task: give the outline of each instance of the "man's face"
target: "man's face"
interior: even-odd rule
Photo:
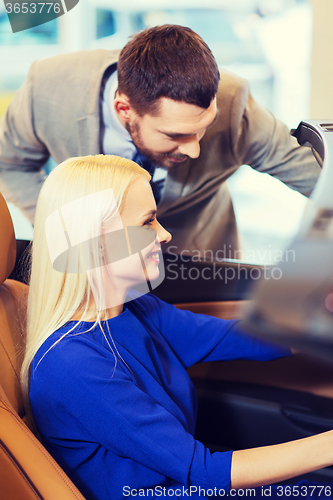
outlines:
[[[158,115],[154,116],[147,114],[141,117],[132,109],[130,113],[129,118],[125,125],[131,136],[134,144],[140,152],[154,164],[168,169],[177,165],[189,158],[197,158],[200,153],[200,141],[204,135],[207,129],[215,119],[217,114],[216,99],[213,100],[210,106],[206,109],[190,104],[182,102],[178,102],[167,98],[160,98],[160,103]]]

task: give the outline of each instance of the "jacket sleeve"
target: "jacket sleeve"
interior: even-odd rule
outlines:
[[[263,341],[247,333],[242,327],[242,322],[238,320],[225,320],[201,314],[195,314],[189,311],[178,309],[174,306],[166,303],[154,296],[144,297],[148,303],[145,308],[167,341],[183,364],[187,368],[198,362],[243,359],[266,361],[292,355],[290,350],[271,343]]]
[[[49,158],[49,154],[45,146],[39,139],[36,133],[34,121],[34,112],[35,100],[39,98],[34,93],[33,83],[34,75],[34,65],[33,63],[25,82],[15,95],[2,119],[0,129],[0,190],[8,201],[16,204],[32,222],[39,192],[46,176],[42,167]]]
[[[314,187],[321,170],[310,148],[299,146],[296,139],[290,135],[289,130],[285,124],[274,117],[272,113],[255,101],[249,91],[248,83],[243,80],[243,85],[239,85],[234,95],[230,117],[230,140],[235,162],[240,165],[246,164],[260,172],[267,173],[277,178],[293,189],[308,197]]]

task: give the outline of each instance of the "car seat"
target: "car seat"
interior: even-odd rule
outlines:
[[[8,278],[14,268],[16,256],[16,244],[13,224],[6,202],[0,193],[0,486],[0,500],[30,500],[34,499],[55,500],[84,500],[83,496],[30,430],[25,414],[20,386],[19,377],[23,356],[25,340],[25,327],[26,303],[28,292],[28,286],[23,283]]]

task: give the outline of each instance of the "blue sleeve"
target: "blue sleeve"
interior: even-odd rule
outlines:
[[[266,361],[292,355],[290,350],[261,340],[245,332],[242,328],[242,322],[238,320],[225,320],[202,314],[195,314],[189,311],[178,309],[174,306],[166,303],[154,296],[145,297],[145,309],[160,330],[162,334],[186,368],[198,362],[224,360],[245,359]]]
[[[51,441],[56,433],[49,423],[42,425],[49,412],[53,413],[61,421],[62,439],[68,444],[73,438],[72,432],[66,424],[75,421],[75,428],[80,430],[86,441],[96,442],[116,456],[130,458],[137,467],[141,464],[158,474],[157,480],[162,481],[165,476],[188,487],[192,486],[215,487],[229,489],[232,451],[212,453],[191,435],[177,418],[137,386],[130,374],[123,367],[119,360],[114,371],[110,365],[110,358],[102,356],[91,346],[77,338],[72,341],[59,343],[57,347],[52,348],[37,366],[38,380],[30,394],[33,412],[38,428],[45,428]],[[116,485],[111,472],[104,475],[110,483],[110,492],[131,482],[129,477],[117,477]],[[106,452],[103,465],[107,472],[110,468]],[[68,436],[62,435],[67,430]],[[43,398],[43,409],[40,402]],[[78,442],[81,437],[75,437]]]

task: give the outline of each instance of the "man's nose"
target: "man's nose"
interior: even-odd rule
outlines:
[[[200,148],[199,137],[196,135],[188,138],[183,142],[179,145],[178,149],[179,153],[186,155],[193,159],[198,157],[200,153]]]

